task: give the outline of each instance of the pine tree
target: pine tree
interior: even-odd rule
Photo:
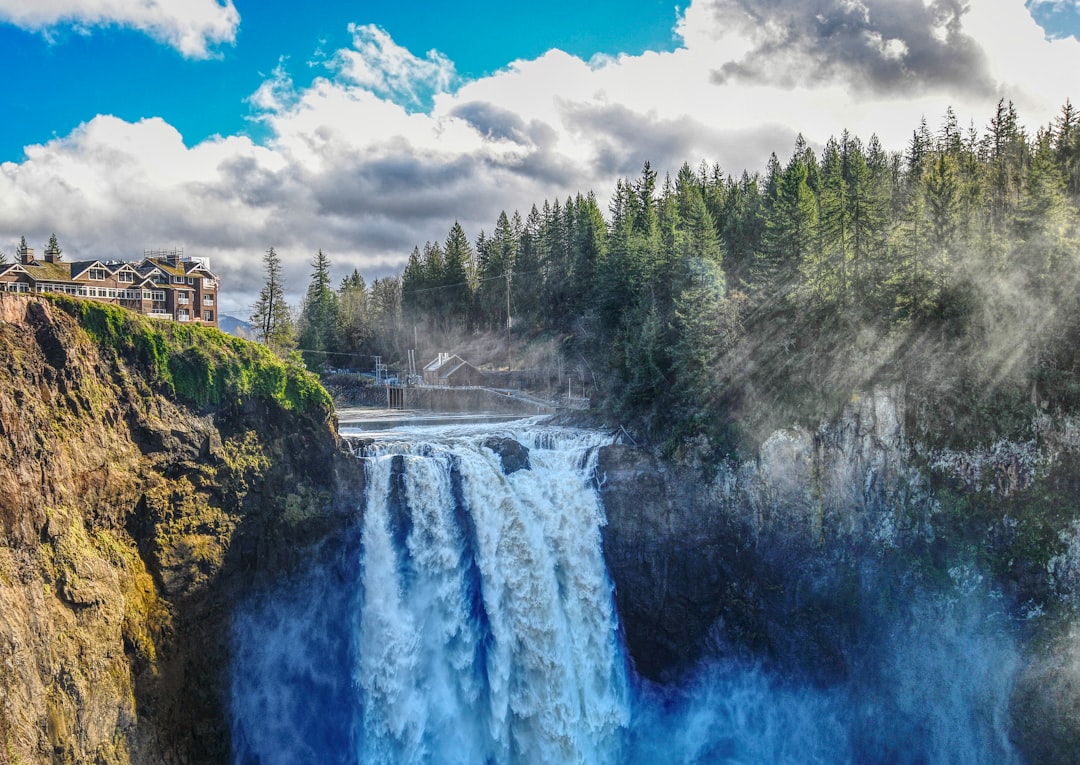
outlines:
[[[984,160],[988,167],[988,206],[983,246],[989,266],[997,268],[1002,266],[1007,248],[1008,231],[1020,197],[1022,176],[1027,158],[1026,139],[1018,124],[1017,114],[1014,105],[1000,99],[984,140],[983,148]]]
[[[443,325],[447,328],[452,325],[465,327],[471,298],[468,273],[474,268],[473,261],[474,257],[471,245],[462,227],[456,220],[446,237],[444,251],[443,288]]]
[[[56,260],[60,259],[63,250],[60,248],[56,234],[54,232],[50,237],[48,244],[45,250],[45,254]]]
[[[929,249],[927,267],[931,274],[930,278],[934,285],[935,292],[939,297],[948,290],[952,256],[954,252],[956,235],[959,225],[960,192],[956,168],[956,159],[950,154],[940,153],[927,175],[925,189],[928,242]]]
[[[302,351],[305,362],[310,369],[328,361],[328,352],[337,346],[337,333],[339,318],[339,308],[338,297],[331,285],[329,260],[320,248],[311,264],[314,269],[304,301],[299,322],[298,343]]]
[[[264,343],[277,354],[283,356],[295,348],[295,334],[289,308],[285,300],[281,261],[272,246],[264,255],[264,283],[250,319],[255,328],[257,340]]]
[[[1080,116],[1068,99],[1062,109],[1061,114],[1055,122],[1054,141],[1054,153],[1059,168],[1065,180],[1068,193],[1072,195],[1080,195]]]
[[[338,325],[339,349],[345,353],[354,355],[349,362],[351,366],[355,366],[355,355],[366,353],[373,336],[372,322],[370,314],[367,287],[363,278],[355,268],[352,273],[343,280],[338,291],[339,314]]]
[[[764,201],[763,226],[760,249],[751,268],[751,292],[755,305],[768,313],[781,309],[788,302],[799,283],[799,271],[816,258],[818,215],[817,201],[808,183],[810,167],[802,154],[797,150],[784,170],[779,170],[779,163],[770,161],[770,171],[765,186],[773,191]]]
[[[814,257],[806,261],[804,277],[818,307],[825,308],[836,306],[844,307],[849,297],[849,267],[852,256],[852,209],[850,205],[846,150],[847,136],[845,131],[842,144],[830,137],[824,149],[821,165],[821,187],[819,196],[818,247]]]
[[[414,323],[421,321],[425,315],[426,309],[425,301],[427,294],[428,285],[419,247],[415,245],[402,274],[402,311],[407,320]]]
[[[732,289],[749,289],[755,253],[761,251],[764,226],[763,213],[763,199],[759,187],[759,178],[744,171],[738,182],[728,178],[722,217],[724,222],[721,239],[725,245],[724,266]]]
[[[1016,239],[1013,255],[1013,268],[1031,288],[1038,300],[1046,299],[1058,285],[1072,280],[1071,268],[1076,260],[1078,218],[1076,208],[1068,203],[1065,179],[1056,163],[1050,135],[1041,132],[1036,139],[1036,148],[1026,174],[1026,180],[1015,222]]]
[[[574,260],[572,269],[574,288],[571,292],[571,304],[569,309],[572,315],[577,316],[594,306],[595,295],[598,272],[606,255],[606,224],[594,194],[590,192],[587,196],[577,198],[575,204],[575,239],[573,248]]]

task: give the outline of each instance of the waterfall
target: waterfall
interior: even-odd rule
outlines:
[[[485,435],[460,429],[437,438],[386,439],[364,448],[367,492],[360,524],[356,566],[343,562],[336,574],[319,573],[239,625],[241,643],[259,648],[243,652],[234,671],[235,746],[238,762],[448,763],[620,763],[620,741],[629,720],[629,691],[610,585],[602,557],[599,528],[603,518],[593,484],[593,454],[602,437],[577,431],[523,430],[512,435],[528,448],[529,468],[505,472],[499,454],[484,445]],[[286,709],[266,676],[297,671],[296,647],[302,639],[311,647],[309,659],[300,663],[307,698]],[[329,707],[316,736],[266,723],[268,719],[302,721],[313,716],[305,707]]]
[[[624,657],[599,535],[604,518],[593,483],[598,434],[524,424],[497,433],[464,428],[416,431],[367,441],[358,455],[366,470],[366,496],[357,498],[356,523],[313,560],[309,570],[239,609],[234,622],[230,704],[234,765],[350,765],[424,763],[435,765],[643,765],[656,762],[738,765],[841,765],[846,763],[1019,764],[1008,734],[1008,701],[1019,658],[998,598],[977,588],[928,590],[894,585],[888,570],[864,577],[869,593],[887,584],[879,597],[865,598],[861,633],[845,647],[848,673],[832,683],[815,682],[794,667],[771,665],[718,638],[713,654],[686,678],[659,687],[634,676]]]

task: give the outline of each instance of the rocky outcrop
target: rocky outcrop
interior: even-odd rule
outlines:
[[[682,670],[696,659],[712,630],[721,629],[736,645],[783,654],[785,644],[822,645],[824,667],[839,659],[828,655],[829,635],[800,635],[788,622],[800,623],[798,611],[823,608],[827,604],[811,596],[835,576],[834,556],[853,556],[870,546],[880,549],[895,548],[928,533],[932,509],[927,480],[909,464],[902,414],[887,391],[852,401],[843,418],[816,431],[793,429],[776,432],[763,444],[756,461],[715,466],[693,462],[674,468],[641,450],[619,445],[602,448],[597,468],[608,522],[603,531],[605,550],[631,652],[641,672],[654,678]],[[793,588],[805,587],[798,604],[788,601]]]
[[[504,474],[509,475],[519,470],[526,470],[531,469],[529,454],[529,449],[519,442],[509,437],[490,437],[483,442],[483,446],[491,450],[499,457],[501,466]]]
[[[1072,761],[1080,752],[1080,679],[1075,650],[1080,598],[1080,513],[1074,501],[1080,490],[1080,427],[1069,417],[1041,417],[1033,426],[1031,442],[994,444],[964,452],[909,443],[901,395],[881,390],[851,401],[839,418],[816,429],[794,428],[772,434],[753,461],[716,465],[695,458],[691,444],[680,461],[666,461],[644,450],[616,444],[600,450],[596,475],[606,514],[603,543],[629,652],[639,672],[651,679],[669,680],[690,669],[702,655],[740,654],[825,684],[858,675],[883,613],[896,615],[921,593],[992,588],[1010,623],[1024,625],[1023,660],[1010,705],[1015,739],[1031,762]]]
[[[271,396],[254,393],[216,405],[198,406],[179,398],[147,369],[140,352],[136,345],[128,355],[94,341],[77,319],[53,303],[33,298],[0,295],[0,610],[0,759],[11,762],[98,763],[216,763],[228,761],[229,743],[224,707],[231,607],[244,593],[295,565],[352,511],[333,499],[357,494],[340,488],[354,479],[332,428],[329,406],[289,407]],[[182,352],[182,343],[201,341],[195,329],[159,343],[159,352]]]

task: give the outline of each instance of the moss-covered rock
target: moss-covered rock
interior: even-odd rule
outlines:
[[[164,762],[227,763],[230,751],[224,708],[230,608],[246,591],[295,565],[353,509],[334,506],[338,481],[356,481],[332,426],[332,402],[299,362],[279,360],[262,347],[207,328],[152,321],[119,308],[61,297],[48,299],[0,294],[0,631],[0,759],[7,762],[104,763]]]

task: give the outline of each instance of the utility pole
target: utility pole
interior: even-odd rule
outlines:
[[[511,326],[510,303],[510,289],[512,273],[509,269],[505,272],[506,280],[506,321],[507,343],[507,371],[509,374],[511,367]]]

